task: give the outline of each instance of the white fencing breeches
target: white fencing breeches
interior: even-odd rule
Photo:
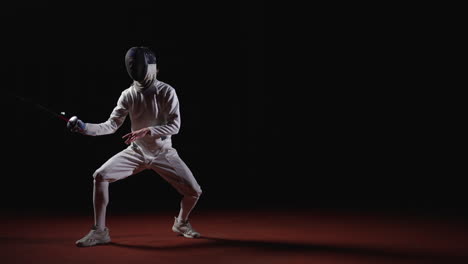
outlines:
[[[137,148],[130,146],[129,147],[113,156],[98,169],[93,173],[94,181],[94,198],[95,224],[101,227],[105,226],[105,213],[107,204],[109,199],[108,190],[108,183],[123,179],[146,169],[152,169],[174,187],[183,197],[179,214],[179,219],[187,220],[191,211],[195,206],[202,192],[200,187],[190,170],[180,157],[175,149],[171,147],[162,150],[158,155],[150,157],[145,155]]]

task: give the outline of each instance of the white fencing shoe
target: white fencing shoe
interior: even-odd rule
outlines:
[[[102,244],[106,244],[110,242],[111,241],[109,233],[109,229],[107,227],[103,230],[98,230],[96,226],[94,225],[89,233],[85,236],[76,242],[77,247],[88,247]]]
[[[173,231],[182,235],[187,238],[197,238],[201,236],[201,234],[197,232],[192,228],[191,224],[187,221],[186,222],[180,221],[175,216],[175,221],[173,226],[172,229]]]

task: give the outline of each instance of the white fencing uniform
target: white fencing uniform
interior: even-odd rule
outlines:
[[[146,47],[131,47],[127,53],[125,59],[126,68],[130,76],[134,81],[131,87],[123,91],[108,120],[100,124],[84,123],[75,117],[74,122],[68,121],[67,126],[73,131],[92,136],[112,134],[124,123],[126,116],[130,116],[132,132],[145,128],[149,128],[149,133],[142,137],[128,138],[129,142],[134,141],[127,148],[113,156],[99,168],[94,173],[93,201],[94,205],[94,226],[86,236],[76,242],[77,246],[92,246],[110,242],[109,230],[106,226],[106,210],[109,200],[109,183],[120,180],[146,169],[152,169],[172,185],[183,197],[181,201],[179,214],[174,223],[172,231],[193,239],[201,235],[193,229],[188,221],[189,214],[195,206],[202,192],[200,187],[189,169],[172,146],[171,137],[179,132],[181,122],[179,108],[179,102],[175,90],[169,85],[156,79],[157,71],[155,54]]]
[[[123,91],[110,117],[106,122],[98,124],[87,123],[84,134],[94,136],[110,134],[115,132],[123,123],[127,115],[130,116],[132,132],[146,127],[150,127],[150,134],[133,142],[129,147],[112,157],[99,168],[93,175],[96,182],[112,182],[122,179],[146,169],[152,169],[172,185],[186,200],[185,206],[181,204],[188,211],[182,218],[186,218],[198,199],[202,192],[200,187],[189,169],[172,146],[171,136],[178,133],[181,123],[178,98],[174,88],[163,82],[157,80],[149,87],[141,90],[136,84]]]

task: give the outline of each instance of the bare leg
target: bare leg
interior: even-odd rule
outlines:
[[[180,205],[180,209],[178,217],[178,220],[183,222],[187,221],[192,210],[195,206],[199,198],[199,195],[195,196],[185,195],[181,201]]]
[[[160,154],[153,160],[152,167],[156,172],[173,186],[183,197],[180,203],[180,211],[177,220],[185,222],[189,219],[190,214],[196,205],[202,193],[202,191],[200,187],[189,168],[187,166],[178,155],[175,149],[171,148]]]
[[[144,168],[140,165],[145,161],[140,154],[129,148],[127,148],[112,157],[98,169],[97,169],[93,175],[93,195],[94,217],[94,225],[90,232],[82,238],[75,242],[78,247],[86,247],[109,243],[111,240],[108,227],[106,225],[106,209],[109,202],[109,183],[117,181],[125,178],[142,170]]]
[[[105,223],[106,217],[106,211],[107,205],[109,201],[109,192],[108,188],[109,186],[109,182],[95,179],[94,182],[93,196],[94,212],[94,218],[95,224],[98,230],[102,230],[106,227]]]

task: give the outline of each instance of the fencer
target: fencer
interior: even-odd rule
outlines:
[[[175,217],[172,229],[175,232],[188,238],[195,238],[200,237],[200,233],[194,230],[189,221],[189,215],[199,199],[202,191],[191,171],[179,156],[176,149],[172,147],[172,136],[178,133],[181,125],[179,102],[175,89],[168,84],[157,79],[157,71],[156,56],[148,47],[131,47],[125,55],[125,64],[128,73],[133,80],[131,86],[122,92],[119,99],[108,120],[102,123],[85,123],[76,117],[67,122],[67,127],[72,131],[91,136],[105,135],[114,133],[124,122],[128,114],[131,122],[131,132],[122,137],[129,146],[109,159],[93,174],[93,184],[94,224],[89,233],[76,242],[76,246],[85,247],[109,243],[111,239],[109,233],[109,229],[106,225],[106,210],[109,199],[109,184],[148,169],[153,170],[172,185],[182,196],[179,214]]]

